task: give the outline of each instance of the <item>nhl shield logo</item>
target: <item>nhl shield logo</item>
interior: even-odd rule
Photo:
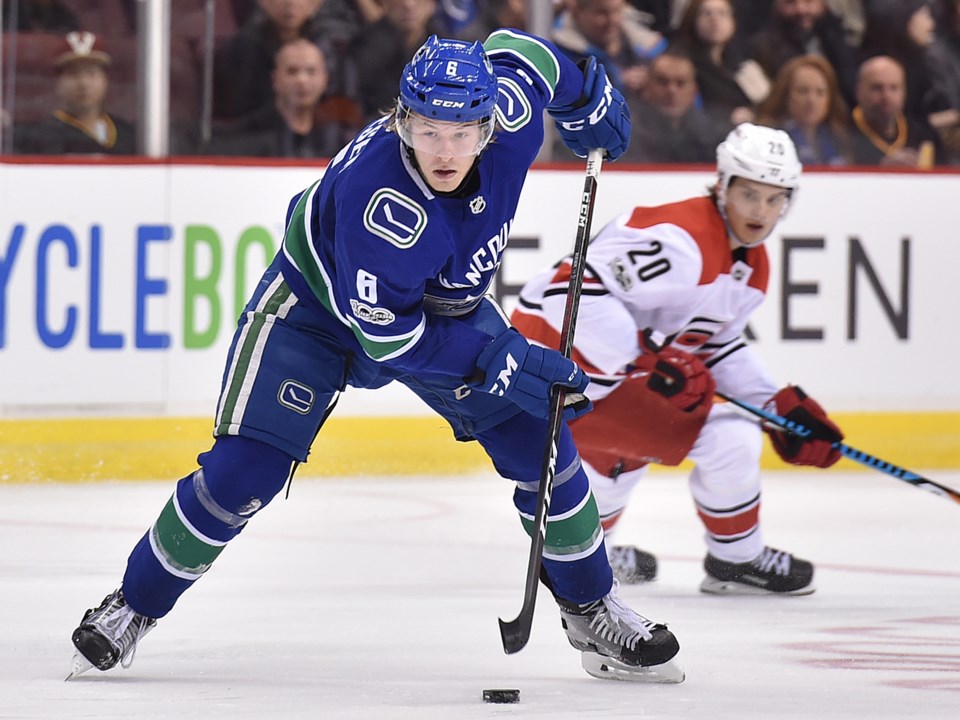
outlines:
[[[476,215],[484,211],[486,207],[486,201],[482,196],[478,196],[469,202],[469,207],[472,213]]]

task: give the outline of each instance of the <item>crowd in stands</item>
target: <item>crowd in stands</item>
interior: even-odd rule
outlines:
[[[716,145],[736,123],[751,121],[782,128],[794,138],[805,165],[960,166],[960,0],[535,0],[552,4],[552,41],[575,61],[595,55],[627,98],[634,118],[632,143],[624,163],[712,163]],[[530,0],[171,0],[170,153],[272,157],[330,157],[366,123],[391,108],[403,66],[429,34],[481,41],[494,27],[526,27]],[[14,89],[5,88],[3,153],[134,153],[137,115],[137,0],[11,0],[2,3],[4,80],[13,79]],[[550,153],[554,160],[573,159],[559,142]]]

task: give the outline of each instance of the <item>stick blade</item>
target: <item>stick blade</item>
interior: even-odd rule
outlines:
[[[503,647],[506,654],[513,654],[523,649],[529,640],[531,628],[531,619],[526,617],[522,611],[519,616],[513,620],[509,621],[505,621],[501,618],[498,619]]]

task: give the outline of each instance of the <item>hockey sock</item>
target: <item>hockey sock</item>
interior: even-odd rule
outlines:
[[[267,504],[283,486],[289,475],[292,459],[280,451],[258,442],[235,436],[220,437],[211,451],[200,456],[202,468],[179,481],[173,495],[164,507],[157,520],[136,546],[129,557],[122,588],[127,601],[136,611],[149,617],[158,618],[168,613],[179,597],[207,570],[229,541],[241,531],[250,517]]]
[[[543,554],[543,568],[550,581],[553,593],[559,597],[581,604],[597,600],[609,593],[612,583],[612,574],[607,559],[597,505],[590,489],[588,480],[572,442],[569,432],[564,428],[558,450],[557,470],[552,497],[548,513],[548,522]],[[513,497],[528,535],[535,531],[534,524],[537,502],[536,488],[519,483]]]

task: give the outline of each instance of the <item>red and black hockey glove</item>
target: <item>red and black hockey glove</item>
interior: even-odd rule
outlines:
[[[664,396],[676,407],[686,412],[692,412],[705,404],[712,403],[717,384],[709,370],[698,357],[690,353],[671,347],[661,347],[651,339],[651,330],[646,330],[641,335],[640,342],[645,352],[634,361],[635,369],[649,373],[648,385],[649,389]]]
[[[829,419],[825,410],[797,386],[788,385],[780,390],[767,402],[766,407],[787,419],[804,426],[810,431],[809,435],[802,437],[788,431],[781,431],[775,428],[765,428],[778,455],[786,462],[797,465],[807,465],[825,468],[832,466],[841,456],[840,450],[832,445],[843,439],[843,434],[837,425]]]

